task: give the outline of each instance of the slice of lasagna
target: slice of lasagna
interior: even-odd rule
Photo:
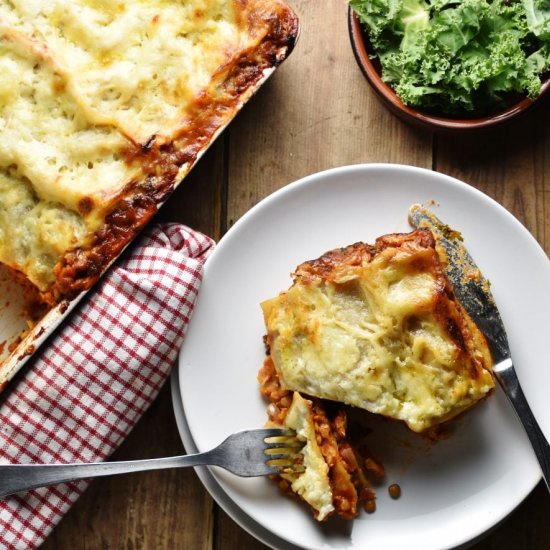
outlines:
[[[297,17],[281,0],[59,0],[14,0],[0,3],[0,259],[2,263],[37,290],[45,302],[54,303],[87,290],[152,215],[201,154],[267,76],[291,51],[298,32]]]
[[[329,477],[334,509],[339,489],[346,485],[354,488],[357,502],[367,502],[373,498],[365,481],[365,464],[368,460],[354,438],[343,429],[348,406],[404,422],[414,432],[424,432],[460,414],[485,397],[494,387],[490,353],[485,339],[456,298],[444,273],[434,238],[428,230],[421,229],[407,234],[392,234],[378,238],[373,245],[360,243],[328,252],[319,258],[299,265],[293,275],[293,285],[286,291],[262,304],[267,334],[265,338],[268,354],[259,376],[262,392],[270,400],[269,413],[271,421],[293,427],[291,412],[299,394],[309,404],[316,442],[332,441],[330,451],[322,452],[329,467],[340,461],[346,474],[341,476],[333,469]],[[350,506],[350,517],[356,513],[356,507]]]

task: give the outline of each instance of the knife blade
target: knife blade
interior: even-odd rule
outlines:
[[[550,491],[550,446],[533,414],[522,389],[514,367],[504,324],[490,289],[490,283],[483,275],[465,246],[461,234],[438,219],[432,211],[418,203],[409,208],[409,221],[413,227],[429,229],[435,237],[447,277],[452,285],[456,296],[473,321],[486,337],[493,359],[493,373],[513,406],[527,434],[539,463],[546,486]]]

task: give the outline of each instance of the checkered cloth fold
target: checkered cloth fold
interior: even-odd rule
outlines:
[[[151,228],[111,269],[97,287],[27,365],[22,376],[15,379],[0,405],[0,460],[5,463],[93,462],[106,460],[121,443],[156,396],[167,377],[183,340],[200,285],[204,260],[214,246],[211,239],[182,225],[169,224]],[[0,549],[30,549],[38,547],[88,485],[86,481],[45,488],[14,496],[0,502]]]

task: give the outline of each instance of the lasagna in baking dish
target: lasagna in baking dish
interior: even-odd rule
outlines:
[[[425,433],[470,408],[489,394],[494,387],[491,356],[484,337],[458,301],[446,276],[433,235],[427,228],[408,233],[381,236],[373,245],[360,243],[328,252],[319,258],[299,265],[293,274],[293,286],[262,305],[267,333],[265,337],[268,353],[259,375],[261,390],[270,403],[268,409],[270,422],[296,428],[317,450],[316,482],[303,484],[298,473],[285,488],[298,494],[312,506],[319,520],[335,512],[345,518],[354,517],[359,503],[368,504],[374,498],[367,482],[369,457],[358,438],[349,431],[347,419],[350,411],[362,410],[403,422],[414,432]],[[295,410],[301,410],[302,423],[310,426],[309,432],[299,428]]]
[[[151,216],[218,133],[267,76],[290,53],[298,32],[297,16],[280,0],[11,0],[0,5],[0,260],[44,302],[52,305],[87,290]]]

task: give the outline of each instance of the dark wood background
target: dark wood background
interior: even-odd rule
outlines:
[[[475,135],[440,136],[411,128],[389,113],[370,90],[354,60],[347,32],[347,7],[344,0],[290,0],[301,18],[301,37],[293,54],[275,73],[226,130],[160,212],[157,220],[182,222],[219,239],[238,218],[266,195],[302,176],[331,167],[364,162],[388,162],[408,164],[440,171],[468,182],[497,200],[521,220],[548,253],[550,248],[550,101],[515,123],[492,132]],[[131,475],[95,481],[42,546],[47,550],[108,549],[260,550],[265,548],[228,518],[209,497],[192,469]],[[473,546],[474,550],[548,550],[550,546],[550,498],[541,482],[523,504],[487,537]],[[158,457],[184,453],[176,427],[168,384],[120,449],[113,455],[113,460]]]

